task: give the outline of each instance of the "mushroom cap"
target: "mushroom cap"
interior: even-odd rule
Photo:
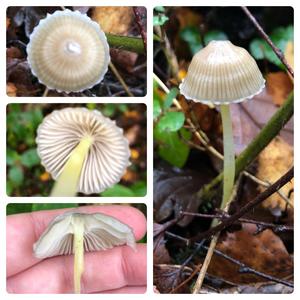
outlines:
[[[253,57],[243,48],[235,46],[229,41],[211,41],[207,46],[195,54],[188,69],[187,75],[180,86],[180,92],[188,99],[207,104],[226,104],[240,102],[247,98],[251,98],[262,91],[265,85],[265,81]]]
[[[58,178],[73,149],[79,144],[82,138],[89,137],[92,139],[92,144],[89,149],[83,164],[78,185],[78,191],[87,194],[98,193],[119,182],[126,169],[129,164],[130,151],[128,141],[123,134],[123,129],[116,126],[115,121],[103,116],[99,111],[95,110],[92,111],[85,108],[78,107],[76,108],[66,108],[54,111],[44,118],[43,122],[38,127],[36,140],[37,146],[37,151],[41,159],[41,163],[54,179]]]
[[[93,21],[86,15],[82,14],[78,11],[63,10],[65,11],[56,11],[52,15],[48,14],[34,29],[30,37],[30,41],[27,46],[28,62],[31,68],[32,73],[38,78],[39,82],[51,89],[55,89],[60,92],[78,92],[92,87],[100,82],[107,71],[110,60],[109,51],[109,47],[104,33],[100,28],[99,24]]]
[[[69,255],[74,253],[73,244],[74,225],[77,222],[83,222],[84,226],[84,250],[87,252],[110,249],[117,246],[126,244],[134,249],[135,249],[135,238],[132,230],[129,226],[110,216],[100,213],[95,213],[91,214],[74,212],[68,212],[58,216],[52,221],[36,243],[33,246],[34,255],[39,259],[61,255]]]

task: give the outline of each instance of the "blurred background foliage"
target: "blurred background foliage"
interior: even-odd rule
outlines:
[[[40,159],[37,154],[35,141],[37,128],[45,116],[56,109],[60,109],[67,106],[77,106],[86,107],[91,110],[96,109],[100,111],[106,116],[116,120],[118,126],[124,129],[124,133],[129,141],[131,152],[131,164],[119,183],[103,192],[101,196],[118,196],[129,197],[144,196],[146,193],[146,106],[141,104],[98,104],[90,103],[88,104],[69,105],[63,104],[9,104],[7,107],[7,154],[6,158],[7,166],[7,181],[6,185],[7,195],[12,196],[48,196],[53,185],[53,181],[50,174],[48,174],[40,163]]]

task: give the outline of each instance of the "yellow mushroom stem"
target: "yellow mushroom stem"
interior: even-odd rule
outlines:
[[[81,277],[84,270],[84,242],[83,244],[84,238],[84,224],[83,219],[79,218],[74,218],[73,225],[74,230],[73,239],[74,262],[74,291],[76,294],[80,294],[81,290]]]
[[[51,196],[75,196],[77,192],[78,188],[78,184],[83,165],[85,159],[92,144],[93,140],[91,137],[84,137],[72,152],[56,182],[51,193]]]
[[[221,113],[223,129],[223,146],[224,152],[223,185],[223,196],[222,200],[221,209],[224,209],[230,199],[233,188],[235,176],[235,163],[234,146],[233,133],[230,112],[230,108],[228,104],[222,104],[221,107]]]

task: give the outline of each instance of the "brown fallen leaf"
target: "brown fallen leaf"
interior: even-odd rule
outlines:
[[[238,104],[234,104],[230,105],[231,113],[231,117],[233,125],[234,138],[235,144],[235,151],[237,155],[247,147],[247,146],[259,132],[261,129],[269,120],[278,109],[278,106],[275,105],[271,96],[265,89],[262,93],[256,96],[252,99]],[[292,118],[281,131],[280,136],[287,142],[291,145],[293,145],[294,136],[293,133],[293,118]]]
[[[250,267],[256,270],[278,278],[283,278],[289,275],[293,274],[293,264],[292,259],[280,238],[268,229],[254,236],[257,228],[255,224],[242,224],[242,230],[234,232],[227,232],[220,240],[216,248],[231,257],[236,259]],[[249,273],[239,273],[239,266],[238,266],[219,256],[214,255],[209,266],[208,273],[224,279],[234,283],[241,284],[260,282],[266,281],[265,279]]]
[[[92,13],[92,19],[98,23],[101,27],[104,32],[114,34],[121,35],[125,35],[129,32],[133,19],[133,12],[131,7],[121,6],[113,6],[111,7],[95,7]]]
[[[291,41],[289,41],[286,46],[286,48],[284,54],[286,59],[288,63],[291,67],[294,67],[294,43]]]
[[[290,93],[293,89],[293,84],[290,78],[287,74],[286,72],[272,72],[267,74],[267,88],[268,92],[272,97],[273,101],[275,105],[282,105]]]
[[[272,183],[277,180],[292,167],[294,159],[293,156],[293,148],[282,139],[278,137],[273,140],[260,154],[258,157],[258,167],[256,175],[259,178],[265,181]],[[277,214],[281,214],[281,212],[285,210],[287,203],[278,193],[274,193],[274,194],[267,198],[262,204],[263,207],[268,209]],[[287,198],[291,190],[293,190],[293,180],[281,188],[280,190]],[[260,185],[258,188],[262,193],[266,188]],[[292,192],[290,199],[291,203],[295,202],[294,201],[294,197]]]
[[[6,86],[6,92],[9,97],[16,97],[17,93],[17,89],[15,85],[12,83],[8,82]]]
[[[165,243],[164,234],[162,233],[155,238],[153,246],[153,258],[154,264],[169,264],[171,261],[171,259],[168,251],[165,246]],[[156,223],[154,223],[153,228],[154,233],[157,231],[161,230],[161,229],[163,225]]]

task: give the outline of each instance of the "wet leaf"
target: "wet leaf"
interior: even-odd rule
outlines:
[[[168,112],[163,116],[162,116],[156,126],[156,129],[159,131],[169,131],[173,132],[174,131],[178,131],[183,126],[185,118],[184,114],[181,112]]]
[[[217,245],[217,249],[256,270],[279,278],[283,278],[289,275],[293,274],[292,260],[283,243],[279,237],[274,234],[271,230],[266,230],[256,235],[254,234],[257,228],[256,225],[250,224],[243,224],[242,230],[234,232],[227,232]],[[214,254],[208,270],[208,273],[222,278],[229,281],[240,284],[267,281],[255,275],[244,273],[239,273],[239,268],[238,266]]]
[[[189,146],[184,142],[183,142],[179,136],[179,132],[160,131],[155,126],[154,133],[154,139],[158,142],[159,146],[158,145],[159,150],[158,151],[160,156],[165,160],[171,164],[178,167],[183,167],[188,157],[190,150]],[[180,131],[180,135],[186,140],[190,140],[191,136],[191,133],[183,128]]]

